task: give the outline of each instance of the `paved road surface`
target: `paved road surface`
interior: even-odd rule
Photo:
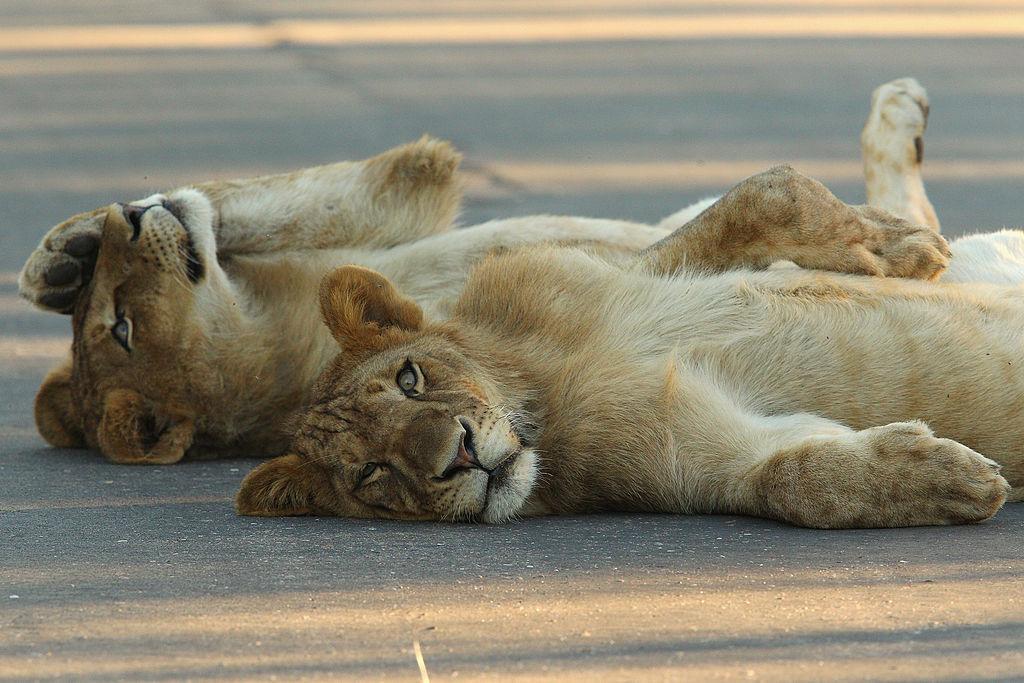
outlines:
[[[1016,224],[1024,166],[1020,3],[984,0],[960,17],[942,0],[900,3],[837,0],[820,9],[804,1],[702,3],[695,0],[477,3],[469,0],[287,3],[283,0],[93,2],[9,0],[0,6],[0,659],[0,680],[61,678],[110,679],[419,678],[415,643],[433,680],[495,678],[820,680],[857,679],[1001,680],[1024,677],[1024,505],[974,527],[823,533],[736,517],[614,516],[535,520],[500,528],[354,522],[334,519],[243,520],[232,515],[229,499],[253,461],[241,460],[139,469],[110,466],[93,453],[46,449],[32,427],[31,400],[43,373],[67,347],[67,320],[33,312],[16,298],[16,271],[45,228],[76,211],[197,179],[267,172],[371,154],[429,131],[459,144],[473,176],[465,221],[532,212],[566,212],[653,220],[773,162],[790,161],[821,176],[849,201],[862,201],[856,140],[872,87],[895,76],[915,75],[931,90],[933,113],[926,146],[931,194],[948,233]]]

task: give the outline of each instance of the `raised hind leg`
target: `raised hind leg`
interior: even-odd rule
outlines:
[[[940,225],[934,209],[927,196],[921,174],[924,145],[923,139],[930,108],[926,90],[913,78],[900,78],[884,84],[875,89],[871,98],[871,110],[861,135],[861,145],[868,205],[890,212],[914,224],[929,227],[939,232]]]

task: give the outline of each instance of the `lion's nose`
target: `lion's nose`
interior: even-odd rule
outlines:
[[[463,419],[458,420],[463,426],[464,430],[460,437],[456,451],[450,462],[442,473],[440,478],[444,479],[449,477],[458,471],[466,469],[480,469],[486,471],[478,459],[474,445],[472,427]]]
[[[456,455],[449,468],[460,468],[481,467],[471,443],[467,443],[467,434],[463,433]]]
[[[126,221],[132,226],[133,230],[132,241],[137,241],[141,232],[141,220],[144,213],[151,208],[151,206],[141,207],[130,204],[122,204],[121,206],[123,215]]]

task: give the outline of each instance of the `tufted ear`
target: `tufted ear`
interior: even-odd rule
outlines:
[[[109,460],[121,464],[170,464],[180,461],[191,444],[195,429],[193,417],[182,410],[169,406],[155,404],[136,392],[128,389],[116,389],[108,393],[105,399],[104,410],[97,433],[100,449]]]
[[[74,410],[71,389],[71,360],[67,359],[50,371],[44,379],[36,396],[34,406],[34,413],[37,429],[42,437],[51,445],[58,448],[85,448],[87,445],[78,415]]]
[[[423,327],[423,314],[421,309],[414,301],[400,293],[386,277],[370,269],[349,265],[337,269],[324,277],[321,283],[319,294],[322,317],[335,338],[347,351],[367,347],[378,348],[396,333],[417,331]]]
[[[236,496],[236,510],[239,515],[256,516],[297,516],[317,513],[328,510],[332,489],[329,480],[320,468],[307,463],[297,455],[292,454],[278,457],[259,465],[246,476]]]

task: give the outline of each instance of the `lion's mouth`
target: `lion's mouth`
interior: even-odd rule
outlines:
[[[168,199],[163,199],[161,202],[161,206],[177,220],[188,233],[189,229],[181,211],[181,207],[176,203]]]
[[[492,469],[487,471],[489,478],[487,486],[487,493],[485,501],[485,509],[492,493],[505,487],[509,482],[510,477],[516,461],[522,450],[515,450],[510,452]]]
[[[180,248],[180,253],[185,265],[186,274],[190,282],[195,284],[205,275],[205,267],[196,247],[191,229],[180,204],[168,199],[163,199],[161,203],[162,207],[175,218],[185,231],[186,239]]]

